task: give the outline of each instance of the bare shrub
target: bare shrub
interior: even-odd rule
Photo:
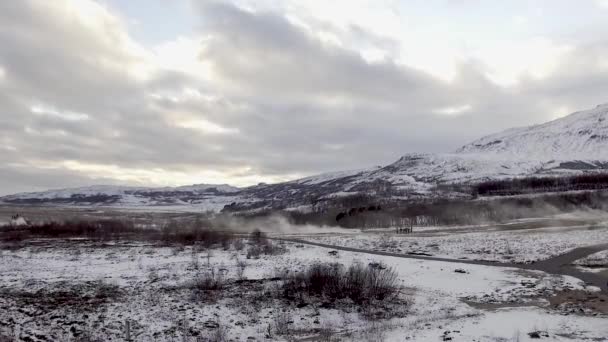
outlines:
[[[260,259],[258,258],[262,255],[263,251],[261,247],[256,245],[255,245],[248,247],[246,258],[249,259]]]
[[[244,249],[245,245],[242,239],[238,238],[235,238],[233,242],[233,246],[235,250],[240,251]]]
[[[376,263],[365,265],[358,263],[353,264],[346,269],[342,265],[334,263],[315,263],[302,272],[296,273],[291,272],[284,276],[282,288],[283,296],[290,299],[301,298],[304,293],[310,296],[323,297],[333,300],[347,298],[360,305],[368,303],[373,300],[382,301],[398,296],[399,290],[397,273],[392,268]]]
[[[290,326],[293,322],[292,316],[288,311],[284,311],[278,308],[274,311],[273,320],[273,327],[275,335],[284,336],[290,334]]]
[[[233,235],[228,232],[216,230],[206,227],[201,226],[199,222],[189,223],[180,223],[175,221],[171,221],[161,227],[161,234],[160,239],[163,243],[168,244],[197,245],[204,248],[209,248],[213,246],[220,245],[225,248],[230,245]]]
[[[244,275],[245,269],[248,267],[247,263],[243,260],[236,259],[236,274],[238,279],[241,280],[245,279]]]
[[[267,238],[266,234],[258,230],[254,230],[250,235],[249,240],[250,245],[247,251],[247,259],[258,259],[262,254],[267,255],[277,255],[285,253],[286,249],[282,246],[272,243],[272,241]]]
[[[217,326],[213,331],[209,332],[205,338],[198,338],[197,341],[214,342],[225,342],[229,340],[228,337],[228,329],[218,321],[215,322]]]
[[[222,290],[225,285],[225,280],[221,271],[213,267],[208,270],[199,274],[196,279],[194,285],[197,289],[205,291]]]
[[[111,284],[103,281],[97,281],[92,283],[94,290],[94,297],[97,299],[107,301],[115,299],[119,297],[122,293],[122,292],[119,286],[115,284]]]
[[[367,268],[366,286],[368,290],[367,295],[378,300],[383,300],[391,297],[397,294],[398,288],[398,275],[394,270],[380,263],[370,263]],[[362,264],[356,264],[350,267],[357,265],[362,268]]]
[[[191,255],[190,267],[195,270],[199,270],[200,266],[199,256],[198,255],[194,249],[193,248]]]
[[[258,229],[255,229],[250,235],[249,240],[254,244],[262,244],[266,242],[267,241],[267,237],[266,233],[262,232]]]
[[[198,274],[193,281],[187,284],[186,286],[192,290],[192,294],[195,300],[203,301],[208,300],[214,300],[221,291],[225,289],[226,283],[223,272],[213,267],[205,271]]]
[[[102,241],[117,241],[124,239],[147,241],[158,241],[167,245],[175,244],[184,245],[199,245],[206,248],[218,245],[226,248],[230,246],[233,235],[228,232],[217,230],[202,226],[200,222],[188,223],[181,223],[173,221],[161,226],[160,230],[141,228],[130,221],[118,220],[78,220],[80,221],[47,222],[16,227],[5,227],[0,230],[0,241],[17,242],[33,238],[83,238]]]
[[[263,247],[263,253],[266,255],[278,255],[282,254],[286,252],[286,249],[282,246],[275,244],[274,244],[269,240],[267,240],[267,242]]]

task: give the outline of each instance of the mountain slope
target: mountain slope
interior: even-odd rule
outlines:
[[[4,203],[21,204],[96,205],[127,207],[137,207],[184,208],[188,210],[209,210],[218,211],[224,208],[231,210],[271,208],[279,209],[292,208],[308,208],[329,199],[364,193],[386,198],[410,199],[437,196],[456,195],[437,190],[436,185],[446,183],[470,183],[493,179],[500,179],[534,175],[553,175],[608,170],[608,103],[590,110],[578,112],[544,124],[511,129],[484,137],[464,146],[450,154],[429,154],[415,153],[406,155],[390,165],[360,170],[329,173],[277,184],[262,184],[246,188],[237,188],[226,185],[196,185],[171,188],[148,188],[101,186],[12,195],[0,198]]]
[[[557,159],[562,160],[608,160],[608,104],[603,104],[593,109],[574,113],[562,118],[542,124],[528,127],[510,129],[499,133],[487,136],[464,146],[457,150],[457,153],[481,153],[486,154],[490,153],[498,155],[503,158],[509,158],[543,160]]]

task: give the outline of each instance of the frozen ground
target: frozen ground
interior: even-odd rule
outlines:
[[[608,275],[608,249],[600,252],[590,255],[585,258],[575,261],[574,264],[580,269],[587,272],[602,273]]]
[[[392,231],[373,232],[366,234],[338,234],[330,236],[309,235],[299,236],[299,238],[326,244],[379,251],[383,251],[407,254],[418,254],[457,259],[465,259],[501,262],[529,263],[562,254],[574,248],[608,242],[608,224],[582,224],[581,225],[551,226],[540,228],[528,228],[517,226],[522,229],[512,229],[506,224],[500,230],[489,226],[461,229],[454,227],[443,229],[426,229],[418,230],[414,227],[414,234],[396,234]]]
[[[526,341],[534,331],[558,341],[603,340],[608,334],[608,318],[597,312],[578,311],[575,315],[568,307],[551,305],[548,300],[555,294],[592,291],[573,278],[547,275],[541,272],[495,267],[404,259],[346,252],[330,253],[330,249],[285,243],[286,252],[279,255],[264,255],[259,259],[246,259],[246,249],[238,250],[233,246],[228,249],[194,250],[190,247],[161,247],[139,243],[95,244],[84,241],[62,242],[55,240],[32,243],[22,248],[1,250],[0,270],[0,334],[33,339],[68,340],[74,333],[102,340],[124,340],[127,319],[131,336],[137,341],[193,340],[222,340],[249,341],[256,340],[435,341]],[[388,317],[370,319],[369,315],[352,307],[335,307],[310,303],[301,307],[285,305],[270,294],[277,285],[276,274],[282,269],[299,270],[317,261],[346,264],[380,262],[397,270],[402,288],[400,299],[386,309],[399,313]],[[226,281],[224,289],[214,296],[195,295],[189,285],[194,279],[212,270],[221,273]],[[240,277],[237,260],[244,261],[247,265]],[[279,331],[284,324],[288,329]]]
[[[581,259],[574,263],[578,265],[601,267],[608,267],[608,250],[598,252],[588,256],[588,257]]]

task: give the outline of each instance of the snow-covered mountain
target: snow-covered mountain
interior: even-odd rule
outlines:
[[[559,159],[564,160],[608,160],[608,119],[608,104],[602,104],[593,109],[574,113],[562,118],[542,124],[528,127],[510,129],[502,132],[484,137],[460,148],[456,153],[471,153],[496,154],[503,158],[511,157],[516,159],[543,160]]]
[[[20,194],[3,197],[0,201],[16,204],[98,205],[125,207],[181,208],[187,210],[230,210],[272,208],[306,208],[329,199],[362,193],[399,198],[422,198],[433,196],[453,195],[437,189],[438,184],[472,183],[492,179],[500,179],[534,175],[553,175],[594,171],[608,171],[608,103],[590,110],[578,112],[547,123],[521,128],[515,128],[484,137],[447,154],[407,154],[390,165],[360,170],[334,172],[276,184],[265,184],[244,188],[238,188],[227,185],[196,185],[171,188],[155,188],[100,186]]]
[[[63,205],[76,205],[81,206],[102,205],[126,207],[148,207],[152,206],[160,208],[181,206],[186,209],[188,208],[205,211],[218,211],[236,199],[235,194],[239,193],[241,189],[224,184],[219,185],[203,184],[175,187],[164,187],[156,188],[101,185],[85,187],[63,189],[11,195],[0,198],[0,202],[16,204],[40,204]]]

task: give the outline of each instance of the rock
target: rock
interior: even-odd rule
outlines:
[[[219,327],[219,323],[218,323],[215,321],[209,320],[205,322],[204,321],[203,325],[205,328],[210,329],[217,329]]]
[[[466,274],[468,272],[463,269],[457,269],[453,271],[456,273]]]
[[[549,335],[547,332],[543,331],[536,331],[528,333],[528,336],[533,339],[539,339],[542,337],[549,337]]]

